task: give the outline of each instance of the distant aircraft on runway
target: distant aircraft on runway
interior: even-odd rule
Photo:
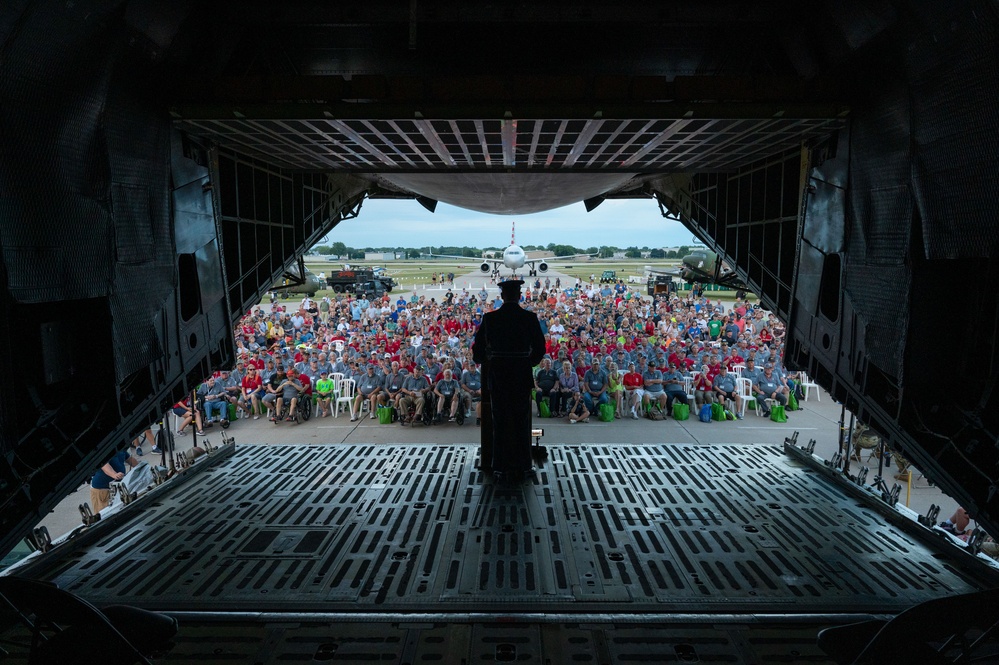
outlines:
[[[546,259],[528,259],[525,251],[515,243],[515,222],[511,229],[511,244],[503,250],[502,259],[483,258],[480,267],[480,272],[498,274],[501,265],[511,269],[515,278],[517,275],[517,271],[525,266],[529,266],[528,276],[536,276],[538,272],[545,273],[550,268]],[[575,255],[554,257],[561,261],[577,258],[596,256],[595,254],[577,254]],[[434,258],[469,259],[465,257],[434,254],[430,251],[429,255]]]
[[[708,250],[695,250],[683,257],[681,267],[675,270],[668,270],[656,269],[646,265],[645,269],[647,274],[677,277],[686,282],[693,283],[716,284],[730,289],[750,291],[751,289],[739,279],[734,271],[721,261],[716,253]]]

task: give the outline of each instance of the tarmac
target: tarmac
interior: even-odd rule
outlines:
[[[748,409],[744,420],[702,423],[693,415],[686,421],[623,418],[612,422],[601,422],[592,416],[589,423],[570,424],[564,419],[534,418],[534,427],[544,429],[541,444],[548,446],[583,444],[651,444],[684,445],[697,444],[778,445],[796,433],[800,443],[815,439],[814,454],[828,460],[839,451],[843,409],[824,390],[812,388],[801,410],[789,413],[787,423],[776,423]],[[364,444],[478,444],[480,434],[473,415],[461,426],[451,423],[423,426],[382,425],[365,413],[360,420],[351,423],[349,413],[342,413],[337,417],[320,418],[315,415],[307,422],[273,424],[265,418],[235,420],[225,432],[238,446],[255,445],[296,446],[305,444],[338,446]],[[896,482],[902,485],[899,503],[920,514],[925,514],[931,503],[940,506],[940,520],[952,515],[958,506],[956,501],[945,495],[915,469],[907,482],[893,479],[896,468],[883,471],[889,488]],[[47,528],[53,540],[81,524],[79,504],[90,499],[88,483],[82,485],[63,500],[39,525]],[[213,446],[221,445],[222,431],[217,424],[202,437],[194,435],[192,426],[187,436],[175,438],[177,452],[186,451],[207,439]],[[488,275],[473,273],[455,278],[456,291],[466,288],[476,294],[485,282],[491,298],[498,295],[498,288],[489,284]],[[863,463],[851,462],[851,472],[856,473],[860,466],[870,466],[869,483],[878,475],[878,459],[867,459]],[[417,289],[416,294],[440,299],[448,289],[439,287]],[[572,284],[573,279],[550,270],[546,275],[553,281],[560,276],[564,286]],[[152,455],[147,449],[140,461],[163,463],[162,455]],[[396,291],[391,295],[409,297],[412,291]],[[849,424],[849,412],[844,415]]]

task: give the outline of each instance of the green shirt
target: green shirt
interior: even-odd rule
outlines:
[[[708,322],[707,326],[709,331],[709,335],[711,339],[716,339],[719,335],[722,327],[721,320],[713,319]]]
[[[315,388],[318,393],[332,393],[334,389],[334,384],[333,380],[326,378],[328,379],[320,379],[315,383]]]

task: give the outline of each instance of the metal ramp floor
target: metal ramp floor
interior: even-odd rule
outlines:
[[[474,445],[250,446],[216,460],[189,481],[125,507],[120,525],[93,529],[66,553],[38,561],[30,571],[98,604],[124,603],[179,613],[185,628],[165,661],[207,658],[207,636],[218,637],[219,659],[247,662],[304,658],[340,662],[359,649],[380,662],[463,662],[506,661],[559,662],[684,661],[690,656],[736,662],[823,658],[813,647],[816,628],[863,616],[887,616],[932,598],[976,591],[984,584],[953,555],[937,552],[775,445],[555,445],[533,482],[506,486],[484,479],[476,467]]]

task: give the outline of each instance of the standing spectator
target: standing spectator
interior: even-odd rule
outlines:
[[[120,480],[125,476],[126,464],[132,467],[137,466],[139,462],[136,458],[128,455],[127,451],[122,451],[117,453],[93,475],[91,482],[90,497],[91,508],[94,513],[98,513],[110,505],[110,482]]]

